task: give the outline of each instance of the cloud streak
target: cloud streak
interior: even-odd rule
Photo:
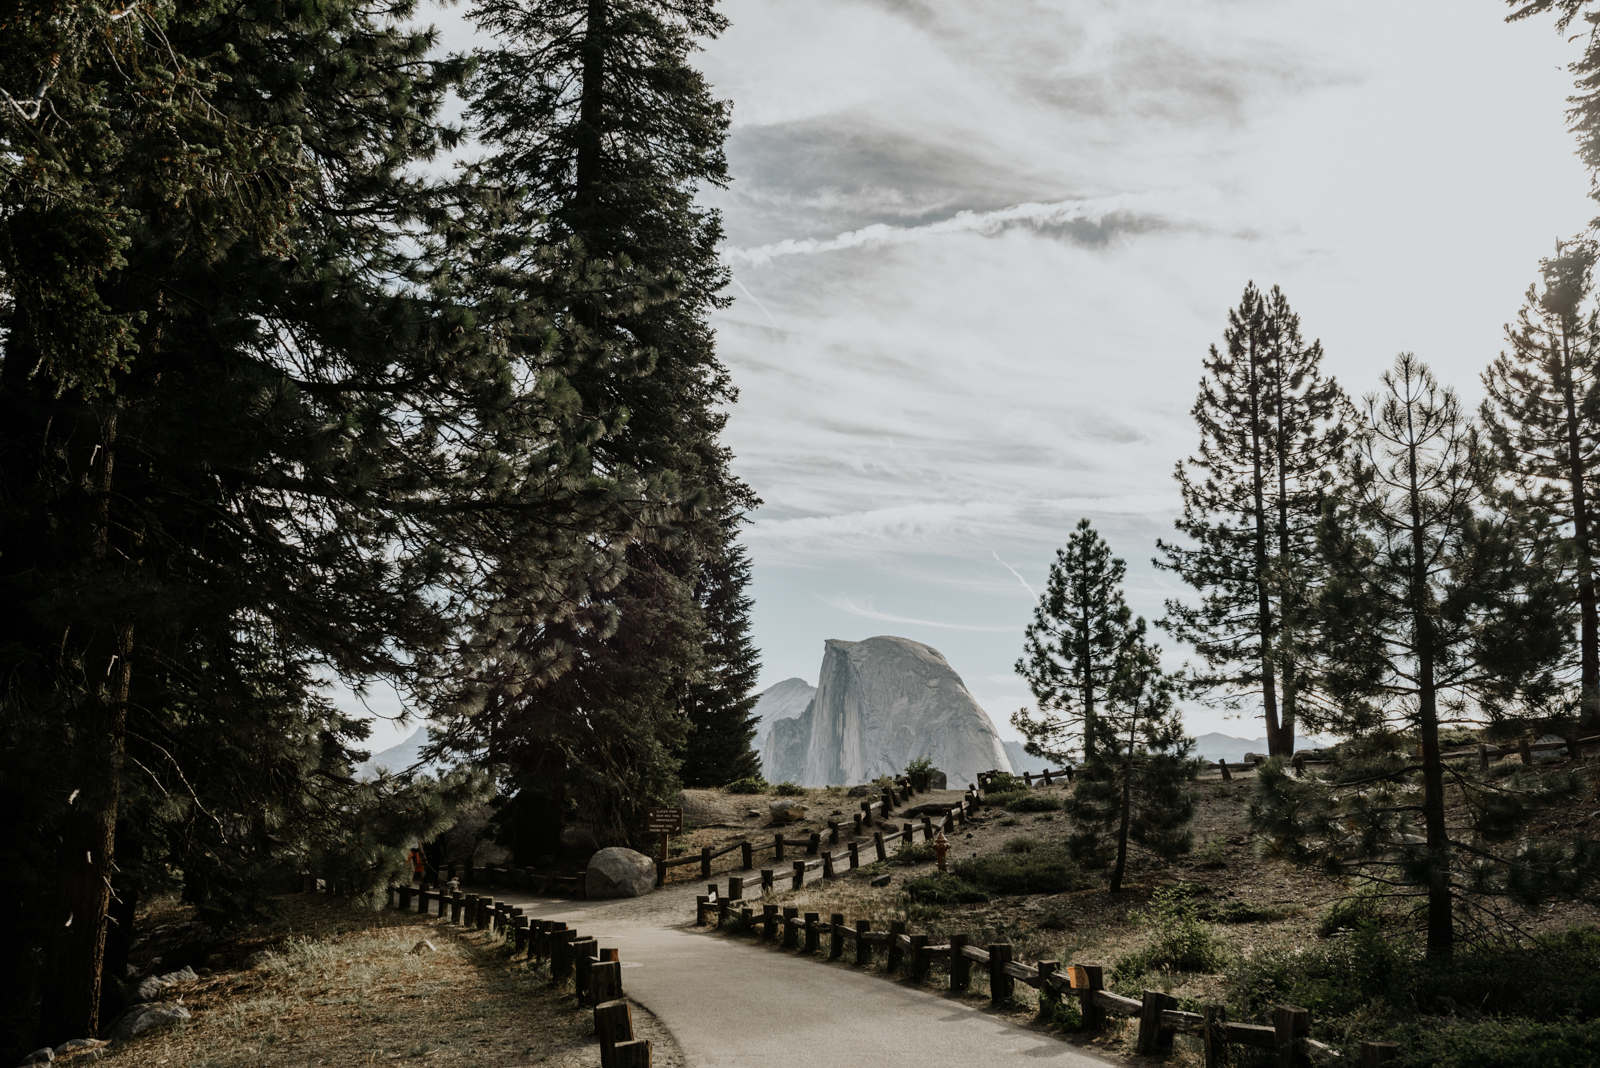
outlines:
[[[989,626],[951,623],[920,619],[881,612],[872,607],[871,599],[858,599],[842,594],[832,598],[818,597],[823,603],[852,615],[893,623],[906,624],[952,630],[974,632],[1008,633],[1017,631],[1016,626]]]
[[[881,222],[824,239],[790,239],[751,248],[728,246],[721,251],[725,263],[763,266],[781,257],[810,255],[861,248],[880,248],[923,241],[951,234],[996,235],[1013,228],[1037,230],[1087,223],[1100,228],[1119,215],[1139,220],[1139,229],[1149,229],[1152,223],[1165,226],[1195,226],[1192,213],[1208,197],[1196,191],[1156,190],[1094,198],[1064,200],[1046,203],[1030,202],[992,211],[960,211],[949,218],[918,226],[893,226]]]

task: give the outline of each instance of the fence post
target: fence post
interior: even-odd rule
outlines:
[[[929,965],[929,960],[924,950],[930,938],[925,934],[911,935],[911,944],[909,954],[909,973],[913,983],[920,983],[925,981]]]
[[[798,949],[798,933],[797,926],[793,921],[799,917],[799,911],[797,907],[785,906],[782,911],[784,933],[782,943],[782,947],[786,949]]]
[[[660,887],[664,886],[667,869],[665,860],[661,858],[657,858],[655,862],[656,870],[656,886]]]
[[[627,1001],[619,999],[598,1004],[593,1008],[595,1031],[601,1045],[600,1056],[602,1068],[615,1068],[615,1046],[632,1040],[631,1007]]]
[[[797,890],[803,888],[806,867],[804,861],[795,861],[793,865],[792,874],[792,889]]]
[[[1364,1041],[1359,1042],[1360,1062],[1360,1068],[1379,1068],[1397,1057],[1399,1048],[1398,1043],[1382,1041]]]
[[[480,930],[491,930],[491,918],[494,901],[489,897],[480,897],[475,912],[476,928]]]
[[[821,836],[819,832],[812,832],[808,840],[806,851],[807,855],[814,856],[819,852],[821,841]]]
[[[921,818],[924,840],[931,841],[933,837],[933,829],[930,815],[924,814]]]
[[[859,803],[862,810],[860,819],[868,826],[872,825],[871,802],[868,800],[863,800]]]
[[[777,833],[774,837],[775,848],[774,857],[775,861],[784,861],[785,837],[782,833]]]
[[[1141,1055],[1162,1054],[1170,1053],[1173,1041],[1173,1031],[1162,1026],[1161,1015],[1163,1010],[1176,1007],[1176,999],[1160,991],[1146,989],[1143,993],[1136,1052]]]
[[[746,841],[741,844],[741,858],[743,870],[753,870],[753,848],[752,843]]]
[[[844,938],[843,931],[845,920],[843,914],[835,913],[830,915],[830,943],[828,960],[839,960],[843,952]]]
[[[775,904],[768,904],[763,906],[763,922],[764,930],[763,941],[772,941],[776,939],[779,913],[779,907]]]
[[[701,852],[701,878],[709,878],[711,873],[711,855],[712,849],[708,846],[703,846]]]
[[[835,876],[833,861],[833,855],[830,850],[822,852],[822,877],[825,879],[831,879]]]
[[[849,869],[854,870],[859,867],[859,851],[857,843],[853,842],[848,844]]]
[[[1219,759],[1218,763],[1223,781],[1232,781],[1232,776],[1225,759]]]
[[[1048,768],[1043,771],[1043,784],[1048,787],[1053,785],[1052,774]]]
[[[853,818],[854,824],[852,834],[858,837],[862,835],[862,818],[860,813],[854,813]]]
[[[1532,755],[1530,743],[1525,737],[1519,741],[1518,746],[1519,754],[1522,764],[1527,765],[1532,765]]]
[[[551,949],[551,978],[553,983],[560,983],[571,977],[574,963],[571,948],[578,938],[577,930],[567,929],[556,933]]]
[[[1488,745],[1480,742],[1476,748],[1480,769],[1487,770],[1489,763]]]
[[[1275,1034],[1276,1064],[1281,1068],[1301,1068],[1311,1062],[1299,1039],[1310,1037],[1310,1013],[1307,1009],[1290,1005],[1280,1005],[1273,1008],[1272,1017]]]
[[[590,938],[576,941],[571,946],[574,968],[574,992],[579,1004],[585,1003],[589,990],[589,971],[591,963],[598,954],[599,946],[597,939]]]
[[[411,886],[409,884],[398,887],[399,899],[399,911],[408,911],[411,907],[411,900],[413,891]]]
[[[856,936],[856,952],[855,965],[860,966],[871,966],[871,944],[864,936],[870,929],[870,921],[860,920],[855,924]]]
[[[806,953],[816,953],[819,948],[820,929],[819,931],[820,917],[818,913],[811,912],[803,914],[806,926],[806,934],[804,948]]]
[[[989,972],[991,1002],[1000,1003],[1011,999],[1014,993],[1014,978],[1004,972],[1004,965],[1012,960],[1013,948],[1011,944],[995,943],[987,947],[990,955]]]
[[[882,816],[886,818],[891,814],[895,805],[895,796],[893,791],[889,789],[885,789],[882,793]]]
[[[950,938],[951,953],[950,960],[950,991],[955,992],[966,991],[970,986],[970,978],[971,960],[962,953],[962,949],[970,943],[970,937],[966,934],[952,934]]]
[[[1106,1010],[1096,1002],[1094,995],[1096,991],[1103,989],[1103,967],[1094,965],[1074,966],[1073,983],[1074,989],[1080,992],[1081,1013],[1085,1029],[1092,1032],[1104,1031],[1106,1024]]]
[[[883,835],[881,831],[875,831],[873,837],[878,862],[887,861],[887,853]]]
[[[737,929],[738,933],[748,933],[752,925],[754,914],[753,908],[745,907],[740,910]]]
[[[711,900],[707,895],[697,895],[696,900],[696,926],[707,926],[707,921],[705,915],[706,909]]]
[[[430,895],[426,889],[419,889],[418,896],[417,913],[421,915],[427,915],[428,911],[428,903]]]
[[[1205,1068],[1219,1068],[1226,1062],[1226,1034],[1227,1014],[1225,1006],[1214,1004],[1204,1006],[1202,1040],[1204,1048]]]
[[[763,895],[773,891],[775,887],[774,871],[771,869],[764,869],[760,871],[762,891]]]
[[[887,958],[886,971],[892,975],[900,966],[904,953],[899,941],[900,936],[905,934],[906,926],[905,921],[891,921],[889,927],[889,937],[887,945]]]
[[[828,820],[829,834],[828,841],[830,845],[838,844],[839,840],[839,830],[840,826],[838,820]]]
[[[529,937],[529,918],[522,916],[516,916],[513,921],[514,927],[513,932],[514,940],[512,957],[516,957],[523,954],[528,947]]]
[[[1048,1023],[1053,1015],[1052,1008],[1059,1000],[1050,983],[1059,969],[1059,962],[1042,960],[1037,963],[1040,999],[1036,1022]]]

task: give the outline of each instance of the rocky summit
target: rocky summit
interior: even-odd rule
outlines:
[[[971,783],[981,770],[1010,770],[1010,763],[995,726],[942,655],[930,647],[901,637],[881,636],[858,642],[827,640],[816,696],[801,716],[774,721],[766,752],[772,763],[768,779],[790,779],[808,786],[862,784],[882,775],[902,773],[910,761],[925,756],[948,775],[951,785]]]
[[[803,741],[798,766],[791,760],[784,764],[778,750],[792,748],[796,732],[794,722],[809,710],[817,689],[801,678],[790,678],[777,683],[761,693],[752,711],[757,720],[756,740],[762,751],[762,775],[771,782],[795,778],[803,769]],[[779,774],[780,766],[793,768],[789,774]]]

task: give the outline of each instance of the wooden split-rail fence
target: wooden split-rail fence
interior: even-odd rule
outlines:
[[[974,965],[987,975],[991,1002],[1001,1004],[1012,1001],[1018,981],[1040,991],[1039,1021],[1048,1022],[1055,1004],[1069,997],[1077,1001],[1084,1030],[1103,1031],[1112,1015],[1138,1019],[1136,1052],[1142,1055],[1169,1055],[1178,1033],[1200,1038],[1207,1068],[1226,1063],[1229,1043],[1274,1051],[1279,1065],[1289,1068],[1315,1063],[1338,1064],[1345,1060],[1336,1050],[1310,1037],[1310,1010],[1292,1005],[1275,1006],[1271,1026],[1230,1021],[1223,1006],[1208,1006],[1200,1013],[1178,1010],[1176,999],[1161,991],[1145,990],[1139,999],[1106,990],[1102,965],[1063,965],[1056,961],[1022,962],[1014,959],[1013,946],[1007,943],[974,944],[970,936],[955,933],[947,942],[933,943],[926,934],[910,934],[904,921],[891,921],[886,930],[873,930],[870,921],[848,922],[843,914],[800,913],[797,907],[762,904],[759,912],[741,902],[742,881],[734,877],[725,896],[713,885],[697,899],[697,926],[715,926],[739,934],[759,934],[762,940],[810,955],[821,955],[823,936],[827,936],[826,961],[850,960],[857,966],[870,967],[879,953],[889,974],[902,970],[913,983],[928,983],[933,961],[947,962],[949,990],[958,994],[970,990]],[[1375,1068],[1393,1059],[1399,1050],[1395,1042],[1360,1042],[1360,1068]]]
[[[970,786],[959,802],[936,813],[919,812],[919,823],[905,823],[897,828],[887,821],[894,811],[917,793],[909,779],[901,779],[891,788],[885,788],[876,799],[864,799],[850,821],[828,819],[826,835],[819,831],[800,836],[777,832],[770,841],[743,839],[717,848],[703,847],[699,853],[657,862],[657,886],[664,885],[669,868],[699,864],[701,878],[710,878],[714,860],[737,851],[741,870],[755,870],[757,855],[771,851],[774,862],[783,862],[792,853],[796,855],[789,876],[796,887],[803,884],[806,872],[821,867],[823,878],[832,878],[837,870],[849,871],[861,866],[860,851],[870,845],[877,860],[886,860],[888,844],[914,841],[918,829],[926,840],[932,840],[937,830],[952,831],[959,825],[964,825],[979,805],[977,786]],[[777,877],[775,869],[762,870],[763,886],[770,888]],[[831,849],[847,839],[846,848],[837,852]]]
[[[1526,739],[1500,746],[1482,743],[1441,753],[1441,760],[1460,760],[1476,758],[1481,768],[1487,768],[1491,762],[1515,754],[1525,766],[1533,764],[1533,754],[1567,749],[1574,756],[1584,746],[1600,746],[1600,735],[1549,742],[1532,742]],[[1200,762],[1203,769],[1218,769],[1222,780],[1231,780],[1233,770],[1245,770],[1265,762],[1269,758],[1261,754],[1247,754],[1251,759],[1234,762],[1232,769],[1225,760]],[[1071,783],[1074,769],[1067,767],[1059,770],[1047,769],[1040,773],[1025,773],[1017,777],[1030,786],[1037,780],[1048,786],[1058,779]],[[1317,756],[1308,751],[1300,751],[1291,756],[1291,765],[1299,771],[1308,766],[1329,765],[1335,762],[1331,759]],[[988,793],[999,770],[979,773],[977,787]],[[1420,750],[1414,753],[1420,760]]]
[[[513,959],[549,962],[551,981],[559,985],[571,981],[580,1005],[593,1006],[595,1031],[601,1042],[601,1068],[651,1068],[652,1052],[650,1041],[634,1037],[630,1003],[624,998],[618,950],[601,947],[598,940],[586,937],[565,923],[529,917],[522,906],[513,906],[487,895],[401,885],[389,888],[388,906],[426,916],[435,915],[455,925],[509,938]]]

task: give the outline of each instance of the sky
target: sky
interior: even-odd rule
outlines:
[[[761,687],[798,675],[815,684],[825,639],[897,634],[938,648],[1007,738],[1020,738],[1007,719],[1029,696],[1012,667],[1054,553],[1085,516],[1128,563],[1128,602],[1153,622],[1184,588],[1149,562],[1179,508],[1172,467],[1198,443],[1191,415],[1202,360],[1247,282],[1282,287],[1308,336],[1324,341],[1326,370],[1360,398],[1399,351],[1414,351],[1470,402],[1544,256],[1598,213],[1563,115],[1577,49],[1543,19],[1507,25],[1497,0],[985,0],[724,0],[731,29],[696,57],[718,96],[733,101],[728,188],[703,195],[723,216],[733,304],[714,318],[720,354],[740,392],[726,431],[736,470],[763,500],[743,535],[754,565],[753,636],[762,653]],[[1187,727],[1257,738],[1261,722],[1191,705]],[[470,39],[447,8],[450,45]],[[1166,640],[1168,661],[1181,664],[1187,651]]]

